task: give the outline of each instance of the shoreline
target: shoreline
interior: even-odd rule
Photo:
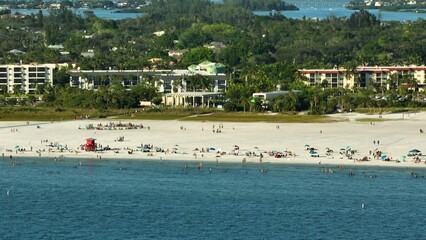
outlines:
[[[59,122],[0,122],[0,132],[3,136],[0,140],[0,151],[6,160],[27,157],[86,159],[109,159],[181,161],[230,163],[271,164],[300,164],[334,166],[342,165],[349,166],[426,168],[426,156],[418,156],[419,163],[414,163],[414,156],[408,156],[408,152],[412,149],[426,150],[422,149],[426,135],[419,133],[419,129],[426,128],[426,112],[408,114],[368,115],[368,118],[377,118],[393,121],[373,122],[361,122],[356,119],[365,119],[367,115],[356,113],[332,115],[338,118],[345,117],[349,121],[328,123],[252,123],[230,122],[223,123],[213,122],[186,122],[175,120],[139,120],[135,121],[106,119],[90,120],[78,120]],[[112,150],[98,152],[87,152],[81,149],[87,138],[94,138],[99,146]],[[314,149],[314,155],[307,149]],[[374,154],[380,152],[380,157]],[[382,161],[387,158],[392,161]],[[369,161],[358,161],[362,159]]]

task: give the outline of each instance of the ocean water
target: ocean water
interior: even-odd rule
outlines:
[[[416,170],[417,178],[412,177],[409,169],[359,167],[340,170],[333,166],[334,174],[322,173],[323,165],[291,165],[269,164],[205,163],[202,169],[198,170],[195,162],[174,161],[98,160],[67,159],[56,162],[52,159],[32,158],[15,159],[15,167],[7,158],[0,159],[0,239],[426,239],[424,226],[426,187],[425,170]],[[268,169],[267,173],[261,173],[260,168]],[[351,170],[356,176],[348,176]]]

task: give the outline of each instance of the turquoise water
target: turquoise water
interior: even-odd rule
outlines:
[[[304,17],[309,18],[314,18],[323,19],[329,16],[344,17],[349,17],[355,11],[347,9],[344,7],[324,6],[312,7],[306,7],[300,6],[300,11],[283,11],[281,12],[284,16],[295,19],[300,19]],[[426,13],[400,12],[388,12],[376,10],[367,10],[369,11],[378,17],[383,21],[414,21],[420,18],[426,19]],[[95,15],[101,18],[118,20],[122,19],[131,18],[136,18],[144,15],[140,13],[115,13],[111,10],[99,9],[92,9]],[[40,10],[34,10],[12,9],[12,13],[18,12],[24,14],[36,14]],[[258,11],[254,14],[261,15],[269,15],[271,12],[263,11]],[[73,12],[81,14],[87,9],[77,9]],[[48,14],[48,10],[43,10],[43,14]]]
[[[0,235],[2,239],[426,239],[423,220],[425,215],[426,179],[422,177],[426,171],[417,169],[418,178],[411,177],[410,169],[376,168],[357,168],[335,169],[333,174],[323,173],[320,165],[307,166],[287,165],[220,163],[204,163],[204,169],[198,170],[195,162],[117,160],[86,160],[68,159],[58,162],[48,159],[18,159],[20,165],[12,166],[8,158],[0,160]],[[260,168],[268,169],[268,173],[261,173]],[[356,176],[348,176],[349,171],[353,171]]]

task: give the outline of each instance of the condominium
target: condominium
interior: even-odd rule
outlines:
[[[18,94],[16,93],[32,94],[36,92],[38,86],[40,86],[48,84],[53,85],[53,73],[55,68],[61,67],[61,65],[55,64],[39,64],[35,63],[33,64],[20,64],[0,65],[0,93],[11,93]]]
[[[318,85],[328,88],[334,88],[338,87],[349,88],[359,87],[380,86],[384,86],[389,87],[389,83],[391,79],[396,81],[397,84],[405,84],[410,87],[414,84],[406,83],[411,81],[416,83],[415,85],[420,88],[426,86],[426,66],[417,66],[411,65],[409,66],[376,66],[372,67],[368,66],[361,66],[351,71],[341,68],[337,69],[302,69],[298,71],[302,81],[311,86]]]

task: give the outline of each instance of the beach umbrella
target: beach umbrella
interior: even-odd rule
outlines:
[[[211,147],[210,147],[209,150],[213,150],[214,152],[215,148]]]
[[[16,145],[15,148],[19,148],[19,145]]]
[[[417,149],[413,149],[408,152],[414,153],[418,153],[421,152],[421,151]]]

